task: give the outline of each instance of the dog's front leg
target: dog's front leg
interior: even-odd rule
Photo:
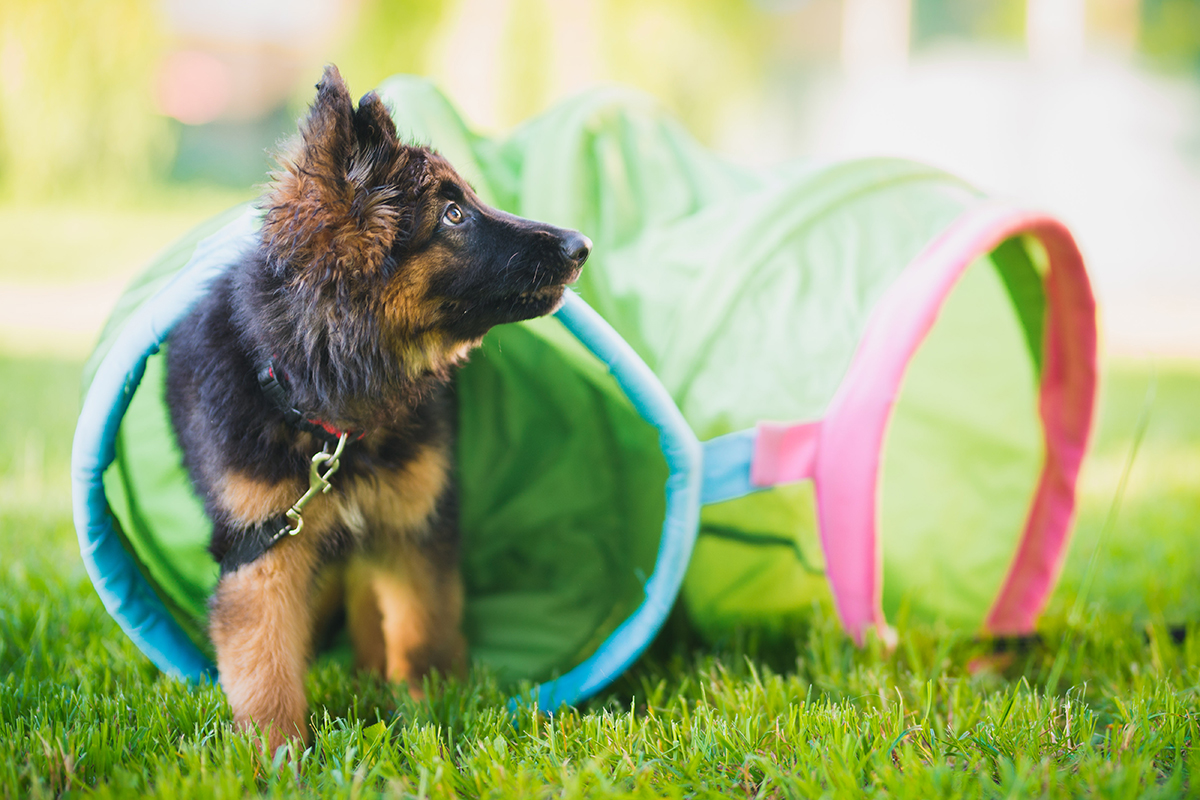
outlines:
[[[466,647],[461,632],[463,592],[457,563],[448,563],[427,548],[411,546],[404,549],[400,562],[390,570],[377,571],[374,583],[381,610],[387,677],[394,682],[406,681],[411,696],[418,698],[423,696],[423,679],[433,667],[443,674],[460,674],[465,666]]]
[[[267,732],[272,753],[290,737],[308,741],[307,706],[304,691],[304,680],[311,652],[312,632],[312,594],[317,560],[312,535],[285,539],[256,559],[222,576],[210,605],[210,635],[216,650],[221,682],[233,710],[235,721],[244,729],[258,728]]]
[[[466,647],[461,631],[463,591],[453,546],[404,542],[378,561],[361,560],[350,567],[355,584],[348,606],[350,628],[360,666],[383,671],[389,681],[406,683],[411,695],[418,698],[423,696],[423,679],[433,667],[445,674],[461,674],[465,667]]]

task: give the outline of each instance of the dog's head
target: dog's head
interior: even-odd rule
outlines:
[[[282,156],[265,201],[263,250],[267,265],[290,288],[309,297],[326,314],[369,314],[383,338],[411,362],[453,363],[496,324],[527,319],[553,312],[561,302],[565,285],[577,279],[592,243],[579,233],[507,214],[484,204],[444,158],[429,149],[400,143],[390,114],[376,94],[366,94],[356,108],[339,72],[330,66],[317,87],[317,97],[301,127],[301,135]]]

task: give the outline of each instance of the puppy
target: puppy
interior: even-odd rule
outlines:
[[[321,615],[340,599],[359,666],[379,671],[417,695],[428,670],[461,671],[465,660],[452,458],[455,420],[451,387],[454,371],[492,326],[554,312],[588,255],[592,243],[579,233],[519,218],[486,206],[444,158],[429,149],[402,144],[384,103],[372,92],[355,106],[336,68],[327,67],[298,138],[285,149],[262,204],[265,215],[257,246],[225,274],[169,336],[167,398],[184,461],[213,525],[210,553],[220,562],[220,579],[210,602],[210,633],[223,686],[239,726],[266,730],[272,750],[292,736],[308,741],[304,679]]]

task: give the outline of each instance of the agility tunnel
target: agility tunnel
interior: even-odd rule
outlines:
[[[477,136],[429,83],[401,76],[381,86],[402,136],[437,147],[493,206],[588,233],[596,245],[582,277],[556,316],[494,329],[458,376],[459,434],[457,449],[466,605],[464,624],[472,655],[508,681],[541,681],[534,694],[542,709],[584,699],[610,683],[647,647],[678,599],[698,629],[714,636],[738,624],[768,624],[831,602],[850,636],[889,635],[896,615],[986,634],[1030,633],[1058,575],[1073,520],[1076,480],[1092,424],[1097,382],[1095,307],[1081,256],[1067,229],[1050,217],[991,200],[959,179],[927,166],[893,159],[798,165],[765,173],[735,168],[700,147],[648,98],[617,89],[596,90],[554,108],[499,141]],[[209,283],[255,242],[259,213],[245,205],[202,225],[161,255],[124,293],[85,369],[85,395],[73,451],[74,509],[83,558],[106,608],[162,671],[190,679],[213,673],[205,604],[219,571],[206,549],[210,528],[185,473],[164,405],[164,341]]]

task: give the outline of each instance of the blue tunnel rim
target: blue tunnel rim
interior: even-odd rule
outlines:
[[[71,465],[73,514],[82,560],[101,602],[128,637],[165,674],[188,681],[216,681],[217,669],[182,630],[144,575],[114,527],[102,476],[114,460],[118,431],[151,356],[156,354],[174,326],[188,312],[206,287],[251,246],[259,227],[260,213],[248,206],[236,219],[198,242],[187,262],[160,291],[146,301],[131,315],[98,366],[84,397],[73,443]],[[606,366],[639,415],[659,431],[661,447],[669,472],[665,487],[666,507],[654,571],[646,582],[644,600],[588,658],[559,677],[536,686],[530,694],[511,698],[510,707],[529,702],[546,711],[587,699],[615,680],[648,646],[663,625],[679,593],[698,533],[703,479],[702,447],[665,387],[625,340],[576,294],[569,290],[555,317]]]

